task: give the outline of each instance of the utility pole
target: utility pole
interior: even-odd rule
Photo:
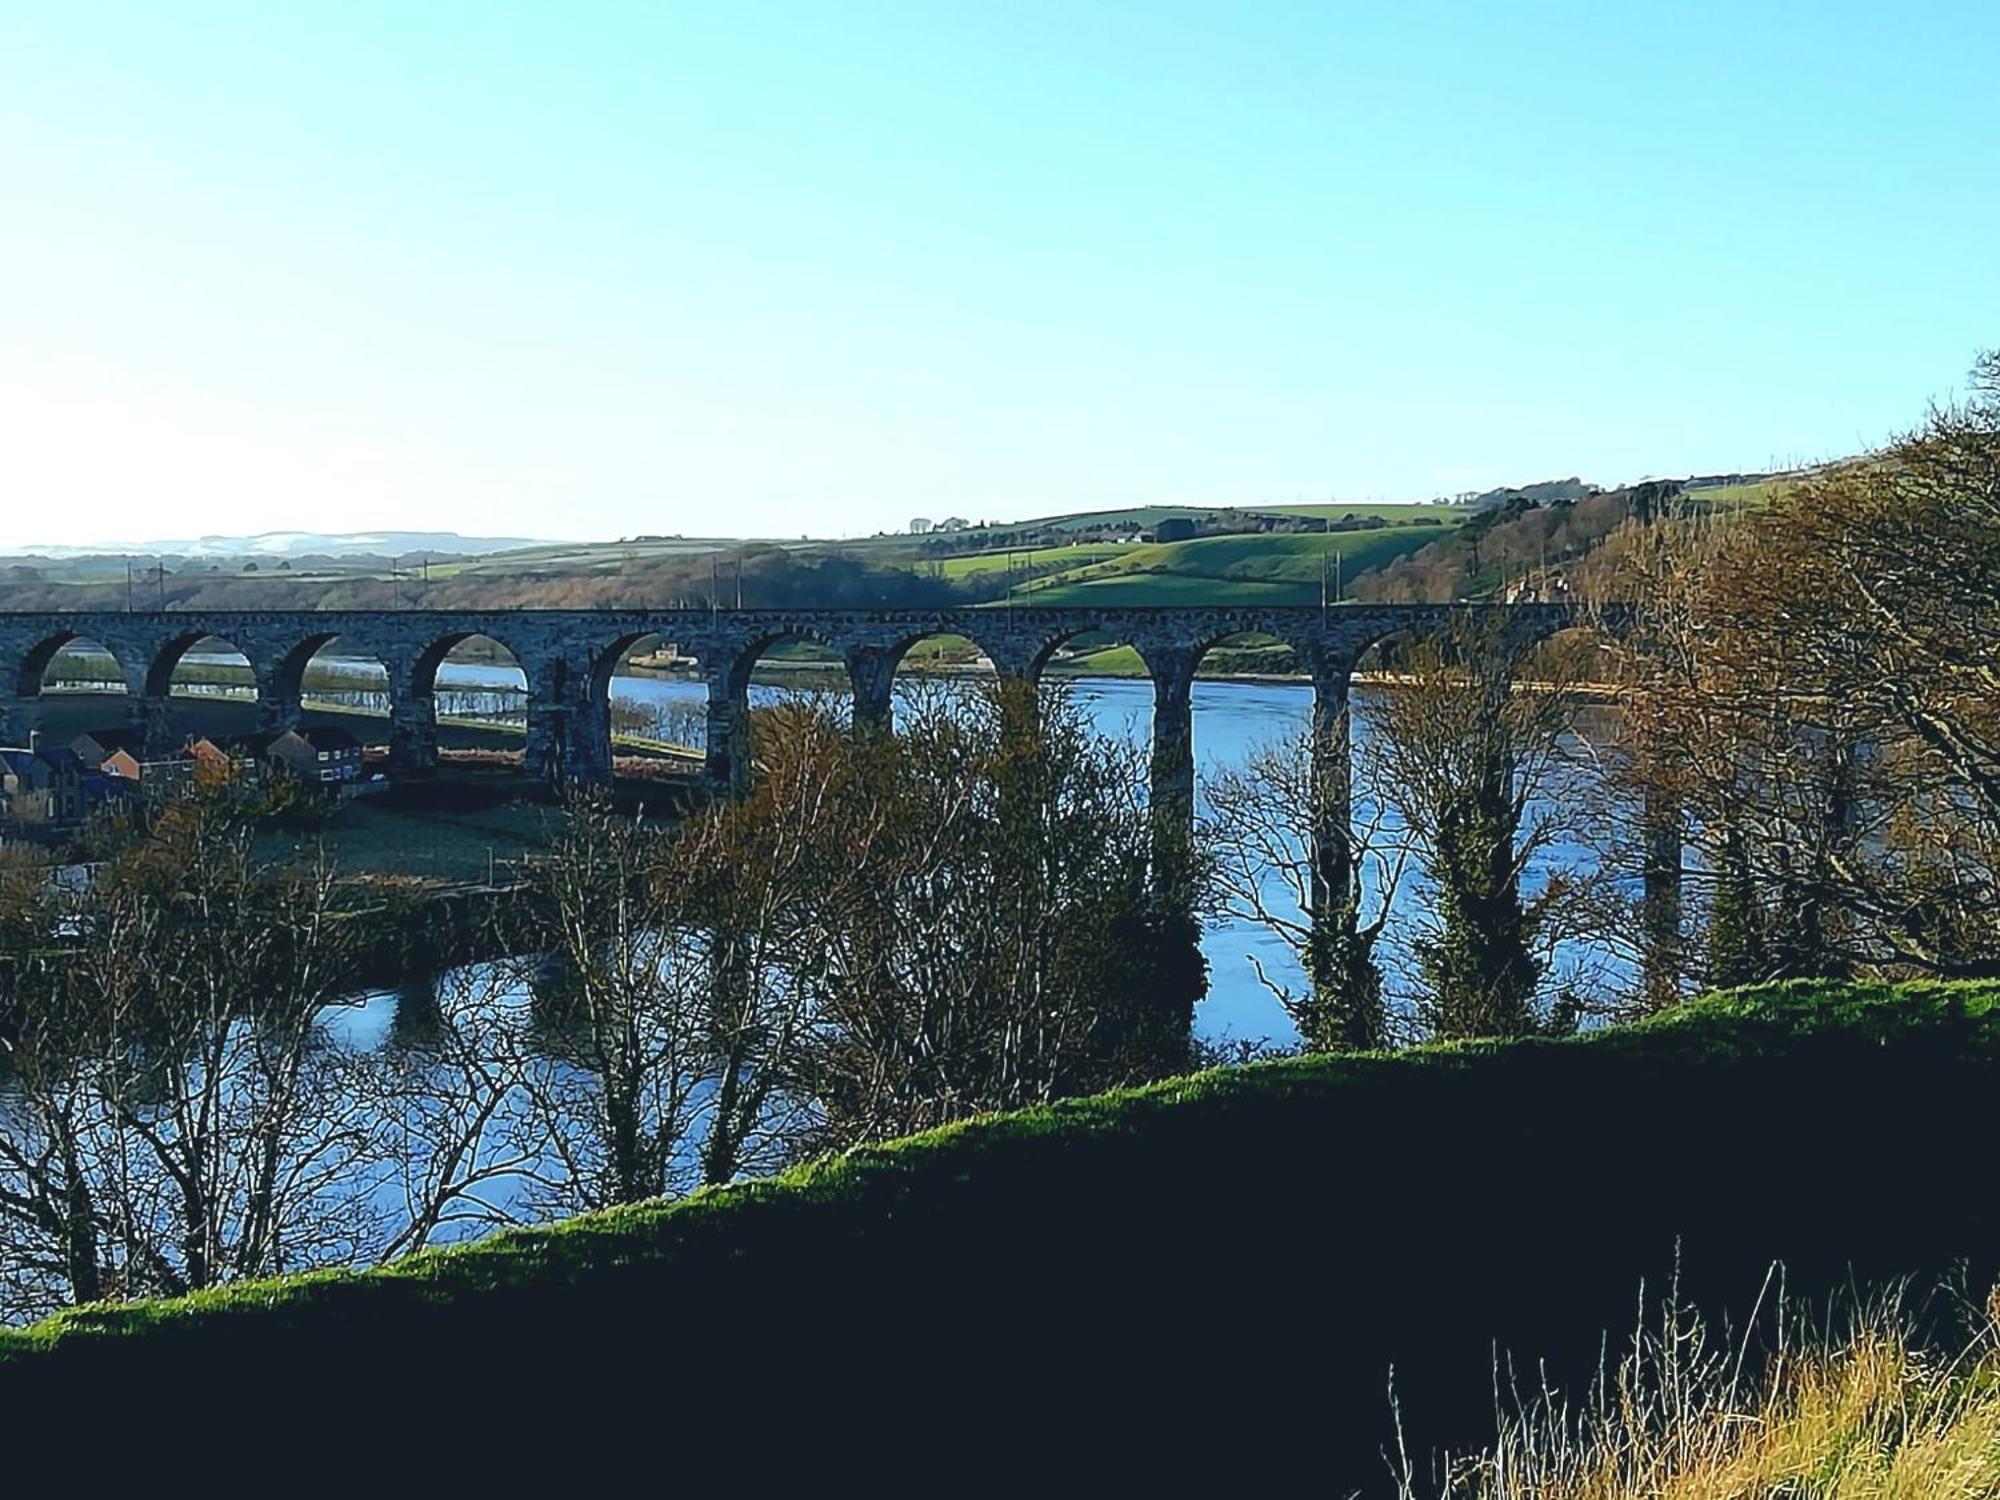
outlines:
[[[125,573],[127,612],[133,612],[134,604],[133,570],[131,560],[128,556],[125,563]]]
[[[158,587],[158,607],[161,612],[165,611],[166,605],[164,557],[157,559]]]

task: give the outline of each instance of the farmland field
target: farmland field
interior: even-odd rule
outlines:
[[[1438,538],[1445,530],[1436,526],[1408,526],[1349,532],[1253,534],[1203,538],[1129,548],[1120,555],[1022,585],[1015,598],[1038,605],[1133,606],[1232,603],[1310,604],[1319,601],[1323,569],[1336,581],[1382,565]]]

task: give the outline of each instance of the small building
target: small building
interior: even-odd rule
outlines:
[[[81,778],[86,766],[68,746],[51,749],[27,748],[0,748],[0,792],[8,817],[20,823],[61,824],[80,822],[86,812]]]
[[[363,745],[353,734],[340,726],[319,724],[307,726],[297,733],[313,750],[318,779],[321,783],[344,784],[360,779],[363,769]]]
[[[351,733],[337,726],[311,725],[257,737],[255,757],[274,771],[288,774],[300,782],[323,786],[339,786],[359,780],[363,769],[363,746]]]
[[[192,736],[174,754],[140,762],[139,779],[144,796],[152,801],[184,796],[236,782],[257,779],[262,764],[232,743],[222,743],[205,736]]]
[[[137,729],[120,727],[88,731],[71,741],[70,747],[90,769],[136,782],[140,779],[144,756],[143,737]]]

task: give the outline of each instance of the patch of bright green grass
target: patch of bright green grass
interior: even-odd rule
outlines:
[[[1781,478],[1747,484],[1712,487],[1689,492],[1689,498],[1698,504],[1721,510],[1743,510],[1760,509],[1770,504],[1783,494],[1791,481]]]
[[[1000,549],[946,558],[939,563],[939,571],[947,578],[957,579],[988,574],[1088,565],[1119,557],[1134,550],[1135,544],[1080,544],[1070,546],[1032,549],[1010,552]]]
[[[1115,557],[1023,584],[1015,592],[1016,601],[1049,606],[1121,607],[1245,603],[1299,605],[1319,602],[1323,577],[1335,590],[1351,578],[1418,549],[1444,534],[1442,527],[1385,527],[1356,532],[1251,534],[1201,538],[1132,548]]]

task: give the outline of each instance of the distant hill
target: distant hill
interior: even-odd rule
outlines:
[[[407,555],[472,556],[544,545],[542,541],[524,538],[466,537],[453,532],[385,531],[334,534],[300,531],[276,531],[247,536],[212,535],[191,539],[84,545],[53,544],[24,546],[9,555],[55,559],[128,556],[183,558],[271,560],[363,556],[398,557]]]

